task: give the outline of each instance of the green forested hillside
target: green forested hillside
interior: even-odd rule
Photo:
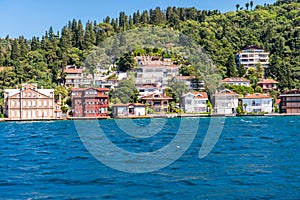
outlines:
[[[119,17],[114,19],[107,16],[102,23],[92,22],[87,22],[84,26],[80,20],[69,21],[60,32],[54,33],[51,27],[42,38],[33,37],[29,40],[21,36],[17,39],[9,38],[0,38],[0,95],[3,95],[2,89],[26,82],[35,82],[47,88],[55,86],[64,66],[71,64],[81,65],[83,61],[93,46],[98,44],[106,38],[117,33],[142,26],[157,26],[170,28],[178,30],[192,37],[204,47],[225,77],[227,69],[232,67],[232,55],[245,46],[250,44],[259,46],[270,52],[271,58],[271,67],[267,70],[267,75],[280,81],[280,89],[300,87],[300,0],[278,0],[274,5],[264,5],[253,7],[253,1],[245,5],[232,5],[235,11],[224,13],[217,11],[198,10],[194,8],[182,8],[170,7],[165,10],[157,8],[142,12],[138,11],[130,15],[120,12]]]

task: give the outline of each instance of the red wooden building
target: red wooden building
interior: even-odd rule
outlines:
[[[105,88],[72,88],[72,109],[73,117],[77,117],[96,118],[107,118],[108,116],[108,95],[109,89]]]

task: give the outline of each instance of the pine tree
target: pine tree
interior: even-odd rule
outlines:
[[[78,21],[77,31],[76,35],[77,35],[76,43],[76,47],[82,50],[83,49],[84,35],[84,31],[83,26],[81,20]]]
[[[147,24],[149,21],[149,15],[147,10],[145,10],[144,12],[143,10],[141,17],[141,21],[143,24]]]
[[[11,57],[11,58],[13,61],[17,61],[20,57],[20,49],[19,44],[17,39],[14,39],[12,42]]]
[[[95,38],[96,40],[95,35],[93,29],[92,24],[91,22],[87,22],[86,25],[85,32],[84,36],[83,49],[88,50],[89,50],[93,47],[95,43]]]
[[[24,37],[25,36],[23,36],[19,37],[19,39],[20,53],[20,57],[24,59],[26,56],[29,50],[28,45],[27,47],[27,42]]]
[[[71,48],[72,46],[72,34],[70,29],[65,26],[64,26],[62,30],[62,34],[60,40],[60,45],[61,49],[65,51],[67,49]]]
[[[40,48],[40,42],[38,38],[36,37],[32,37],[31,44],[30,43],[31,49],[31,51],[34,51]]]

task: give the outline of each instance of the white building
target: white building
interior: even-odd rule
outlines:
[[[139,56],[141,57],[137,57],[138,61],[138,68],[134,71],[136,72],[135,77],[135,84],[137,85],[152,84],[160,84],[163,88],[167,86],[168,82],[168,80],[175,76],[179,75],[179,66],[173,64],[171,60],[169,59],[163,59],[159,57]]]
[[[84,74],[83,69],[82,69],[79,67],[71,65],[67,65],[64,70],[65,78],[65,84],[68,88],[68,86],[79,88],[78,87],[89,87],[92,85],[93,79],[92,81],[92,77],[93,76]]]
[[[242,98],[239,99],[241,99],[243,108],[245,112],[255,112],[253,113],[263,112],[272,113],[273,109],[273,98],[268,94],[264,94],[256,93],[254,94],[249,94]]]
[[[241,86],[245,86],[249,87],[250,85],[250,80],[244,79],[246,78],[238,77],[228,77],[230,78],[226,78],[221,81],[221,83],[223,83],[229,85]]]
[[[116,104],[112,105],[112,107],[113,117],[118,118],[118,117],[135,116],[142,116],[146,115],[146,111],[145,106],[144,104],[136,103],[134,104],[130,103],[128,104]]]
[[[153,93],[162,94],[163,94],[163,92],[162,88],[154,84],[149,84],[147,85],[141,85],[136,87],[139,92],[139,97],[137,98],[140,98],[144,96],[146,96]]]
[[[218,92],[217,92],[213,95],[214,101],[214,114],[221,115],[227,115],[234,114],[236,113],[236,109],[238,106],[238,97],[239,95],[229,90],[226,89]]]
[[[183,95],[181,101],[181,105],[185,113],[200,113],[209,111],[207,109],[207,107],[208,97],[206,92],[190,92]]]
[[[244,48],[240,51],[238,52],[236,56],[238,61],[237,64],[243,64],[243,66],[247,68],[250,67],[256,67],[259,63],[263,66],[261,67],[267,68],[269,65],[269,52],[264,51],[263,49],[252,45],[251,45]]]

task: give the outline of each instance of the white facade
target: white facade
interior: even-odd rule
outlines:
[[[163,94],[163,90],[159,87],[151,86],[152,85],[148,85],[144,86],[138,86],[136,87],[139,92],[139,97],[137,98],[140,98],[144,96],[146,96],[153,93],[162,94]]]
[[[250,94],[252,95],[248,95],[243,98],[241,98],[244,111],[249,113],[250,112],[258,113],[259,112],[263,112],[272,113],[273,109],[273,98],[266,94]]]
[[[179,67],[175,65],[148,65],[144,66],[140,66],[139,68],[136,69],[135,85],[151,84],[157,84],[163,87],[167,86],[168,82],[168,80],[175,76],[179,75]]]
[[[250,81],[244,78],[239,77],[235,77],[233,78],[226,78],[221,81],[221,83],[223,83],[229,85],[241,86],[245,86],[249,87],[250,85]]]
[[[261,48],[253,46],[249,46],[243,49],[237,54],[238,64],[243,64],[245,68],[246,67],[256,67],[259,63],[263,66],[261,67],[267,68],[269,65],[269,52],[266,52]]]
[[[116,104],[112,106],[112,108],[113,116],[116,117],[133,116],[142,116],[146,115],[146,111],[145,106],[144,104]]]
[[[236,113],[236,109],[238,106],[238,94],[235,93],[229,90],[224,90],[214,94],[214,114],[223,115],[227,115],[234,114]]]
[[[191,92],[182,96],[182,107],[184,112],[187,113],[200,113],[207,112],[207,104],[208,98],[206,93],[205,92],[201,93],[200,92],[196,93],[191,93]]]

